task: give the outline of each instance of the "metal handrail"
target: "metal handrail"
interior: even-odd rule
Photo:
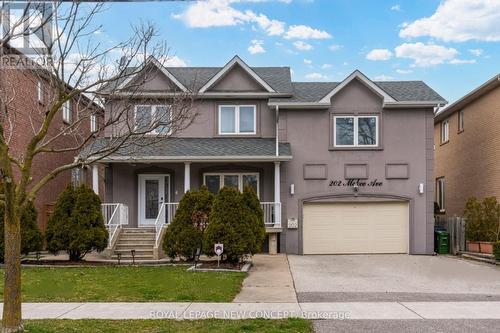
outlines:
[[[167,227],[172,221],[178,207],[179,203],[174,202],[162,203],[157,218],[155,222],[155,247],[159,247],[161,234],[163,228]]]
[[[117,232],[121,227],[123,223],[121,214],[120,213],[120,209],[125,206],[120,203],[106,203],[101,205],[102,212],[105,224],[108,230],[109,235],[108,242],[108,247],[111,247],[114,242],[117,235]]]

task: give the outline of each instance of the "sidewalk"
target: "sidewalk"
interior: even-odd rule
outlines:
[[[183,303],[22,303],[23,319],[166,319],[190,320],[211,318],[228,319],[240,319],[259,318],[280,319],[286,317],[302,317],[308,319],[381,319],[391,320],[428,319],[500,319],[500,302],[349,302],[327,303],[197,303],[185,302]]]
[[[252,258],[253,266],[249,273],[248,277],[243,281],[242,288],[240,292],[233,301],[237,303],[251,303],[255,302],[274,303],[292,303],[297,302],[293,279],[289,268],[288,259],[286,254],[272,255],[257,254]]]

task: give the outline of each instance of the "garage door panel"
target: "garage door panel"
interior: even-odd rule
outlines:
[[[376,203],[312,203],[304,205],[303,222],[303,254],[330,254],[379,253],[408,253],[408,204],[403,202],[378,202]]]

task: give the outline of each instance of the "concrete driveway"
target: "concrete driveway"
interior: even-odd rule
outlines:
[[[325,255],[305,256],[289,255],[289,262],[299,302],[388,301],[496,301],[500,300],[500,267],[477,263],[452,257],[442,256],[377,255]]]

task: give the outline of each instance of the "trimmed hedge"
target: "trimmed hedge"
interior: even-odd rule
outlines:
[[[37,223],[37,212],[33,202],[29,201],[20,218],[21,228],[21,252],[23,255],[27,255],[31,252],[41,251],[43,247],[43,237]],[[4,262],[4,206],[0,203],[0,262]]]
[[[483,200],[482,203],[476,198],[472,197],[467,200],[464,215],[466,222],[465,231],[467,240],[472,241],[486,241],[495,242],[499,240],[500,236],[500,227],[499,223],[500,215],[500,206],[497,201],[496,197],[488,197]]]
[[[493,254],[496,260],[499,261],[500,261],[500,241],[497,241],[497,242],[493,244]]]
[[[76,261],[80,260],[89,252],[94,250],[100,252],[106,248],[108,240],[108,232],[105,226],[101,210],[101,202],[99,196],[94,193],[93,190],[83,185],[75,189],[69,186],[61,193],[56,203],[53,214],[48,222],[46,234],[47,242],[47,248],[50,252],[55,253],[62,251],[66,251],[69,255],[70,261]]]
[[[201,245],[203,235],[201,229],[196,226],[196,217],[201,215],[206,217],[208,222],[214,197],[204,185],[199,191],[188,191],[181,199],[177,210],[173,220],[166,230],[163,242],[163,249],[166,255],[172,258],[178,257],[185,260],[190,260],[194,258],[196,251]]]
[[[231,263],[239,263],[246,255],[251,253],[256,243],[254,229],[255,215],[251,213],[243,200],[243,195],[236,189],[228,187],[223,187],[215,197],[213,204],[208,226],[205,233],[204,253],[210,256],[215,256],[213,247],[215,243],[224,243],[224,252],[223,256]]]
[[[248,210],[248,213],[253,215],[254,219],[252,221],[253,240],[253,244],[248,244],[250,245],[248,251],[249,253],[253,254],[261,252],[263,243],[265,239],[266,233],[264,221],[264,215],[259,199],[253,189],[249,186],[245,186],[242,197],[242,199]]]

